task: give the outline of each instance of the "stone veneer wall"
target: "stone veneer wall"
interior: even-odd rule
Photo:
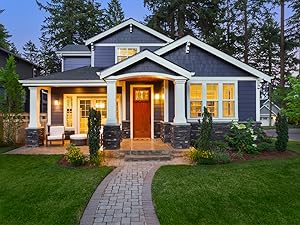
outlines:
[[[44,145],[44,128],[26,128],[25,131],[26,139],[25,137],[25,142],[26,146],[31,147],[38,147]]]
[[[105,125],[103,128],[103,145],[104,149],[118,149],[120,148],[121,134],[120,126],[118,125]]]
[[[126,121],[122,121],[122,139],[126,139],[130,138],[130,121],[128,120],[124,120]]]
[[[191,139],[190,136],[191,130],[191,126],[190,124],[182,125],[178,125],[172,124],[171,127],[171,144],[173,148],[180,149],[189,148]]]
[[[161,140],[165,143],[170,143],[171,141],[171,123],[169,122],[165,122],[161,121],[160,124],[160,136]]]

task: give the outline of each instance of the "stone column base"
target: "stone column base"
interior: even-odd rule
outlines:
[[[104,125],[103,130],[103,148],[106,149],[118,149],[120,148],[121,134],[120,125]]]
[[[170,143],[171,141],[171,123],[169,122],[165,122],[161,121],[161,125],[160,127],[161,131],[160,132],[160,136],[161,140],[165,143]]]
[[[173,148],[180,149],[189,148],[190,146],[190,138],[191,128],[190,124],[186,123],[188,124],[171,124],[171,144]]]
[[[128,120],[124,120],[126,121],[122,121],[122,139],[129,139],[130,137],[130,121]]]
[[[25,131],[25,145],[29,147],[36,147],[43,146],[44,144],[44,128],[26,128]]]

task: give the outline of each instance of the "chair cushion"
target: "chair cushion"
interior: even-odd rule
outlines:
[[[48,136],[47,139],[50,140],[62,140],[62,138],[63,140],[62,135],[51,135],[53,136]]]
[[[73,140],[83,140],[87,139],[87,134],[72,134],[74,135],[70,135],[70,139]]]
[[[50,136],[61,136],[63,135],[65,131],[64,126],[51,126],[50,129]]]

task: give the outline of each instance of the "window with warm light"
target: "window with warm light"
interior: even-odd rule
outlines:
[[[120,47],[118,48],[117,49],[117,62],[120,62],[138,53],[138,48],[136,47]]]
[[[73,108],[73,104],[72,97],[66,97],[66,126],[68,127],[72,127],[73,123],[73,118],[72,120],[73,115],[72,108]]]
[[[202,84],[191,84],[190,87],[190,117],[193,118],[201,117],[202,109]]]
[[[107,104],[106,99],[97,99],[95,105],[96,110],[100,112],[101,116],[101,124],[105,124],[107,119]]]
[[[227,84],[223,84],[223,117],[234,117],[235,115],[235,107],[234,109],[235,101],[234,102],[235,89],[234,84],[230,83],[225,83]]]
[[[218,117],[218,84],[207,84],[206,87],[206,96],[207,100],[206,105],[207,108],[209,113],[211,113],[212,117]]]

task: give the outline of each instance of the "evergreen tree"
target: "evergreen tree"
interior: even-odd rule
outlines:
[[[119,1],[120,0],[110,0],[112,1],[108,3],[108,7],[106,11],[105,9],[105,16],[106,28],[111,28],[119,24],[124,21],[124,13],[121,5]]]
[[[24,45],[23,50],[23,57],[29,61],[38,65],[40,64],[40,57],[39,50],[34,43],[30,40]]]
[[[60,63],[57,61],[57,57],[52,58],[57,50],[68,44],[83,44],[85,40],[96,35],[104,30],[104,25],[103,10],[101,9],[101,5],[93,0],[52,0],[43,4],[37,0],[37,3],[40,9],[48,13],[41,28],[42,34],[40,39],[42,46],[41,56],[43,56],[44,64],[46,67],[47,72],[53,72],[55,69],[60,67]]]
[[[9,51],[10,49],[10,43],[9,39],[11,36],[7,30],[6,29],[4,25],[0,23],[0,47],[5,49]],[[0,14],[4,12],[4,10],[0,10]]]

